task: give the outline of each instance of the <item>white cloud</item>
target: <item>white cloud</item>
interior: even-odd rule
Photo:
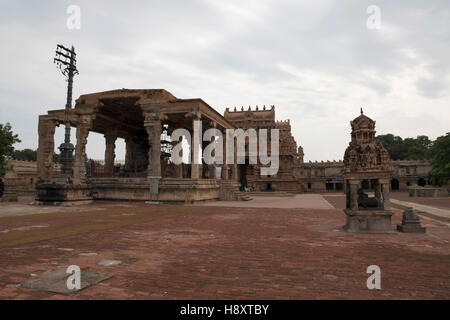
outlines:
[[[7,2],[0,14],[0,41],[4,44],[0,53],[0,122],[10,121],[23,142],[17,148],[37,147],[37,117],[50,109],[60,108],[64,105],[66,89],[63,78],[52,64],[56,43],[74,44],[78,53],[79,76],[75,78],[74,99],[81,94],[119,88],[164,88],[181,98],[201,97],[221,113],[226,107],[275,104],[278,120],[290,118],[297,144],[303,145],[306,160],[340,159],[349,141],[349,121],[358,115],[360,106],[377,122],[377,132],[408,136],[424,134],[434,138],[448,131],[450,83],[449,73],[450,7],[447,0],[419,3],[379,1],[382,22],[380,30],[367,30],[366,25],[368,1],[239,1],[135,1],[132,6],[126,1],[78,1],[81,11],[81,30],[67,30],[66,25],[66,8],[72,1],[44,1],[31,5],[18,2]],[[88,155],[101,159],[104,153],[102,138],[97,136],[88,141]],[[63,138],[59,131],[54,141],[57,146]],[[118,150],[118,158],[123,158],[123,150]]]

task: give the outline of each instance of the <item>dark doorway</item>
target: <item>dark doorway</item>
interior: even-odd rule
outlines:
[[[394,178],[394,179],[391,180],[391,190],[396,191],[394,190],[399,190],[399,182],[398,180]]]
[[[363,180],[362,183],[362,189],[367,190],[370,188],[370,185],[368,180]]]
[[[336,188],[335,186],[336,191],[342,191],[343,189],[343,183],[336,183]]]
[[[426,184],[426,180],[424,178],[420,178],[418,181],[418,185],[424,187]]]
[[[333,191],[334,189],[334,184],[330,182],[327,182],[326,185],[326,190],[329,191]]]
[[[272,189],[272,184],[271,183],[267,183],[266,187],[266,191],[274,191],[273,187]]]
[[[246,177],[247,165],[245,164],[238,164],[239,170],[239,179],[241,186],[241,191],[248,186],[247,185],[247,181]]]

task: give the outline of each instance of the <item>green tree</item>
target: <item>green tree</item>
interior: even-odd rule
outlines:
[[[14,150],[13,157],[13,158],[17,160],[30,161],[36,161],[37,159],[37,150],[28,149],[25,149],[21,150]],[[53,162],[55,163],[59,163],[60,159],[60,154],[54,153],[53,156]]]
[[[14,159],[26,161],[36,161],[37,157],[37,151],[35,150],[29,149],[26,149],[22,150],[15,150],[13,156]]]
[[[416,138],[407,138],[403,139],[399,136],[395,136],[392,134],[378,135],[377,138],[386,149],[389,153],[392,160],[417,160],[430,159],[430,150],[432,142],[428,137],[423,135]]]
[[[7,170],[11,170],[12,168],[7,166],[7,160],[13,157],[14,153],[14,144],[20,142],[21,142],[17,134],[13,134],[11,126],[9,123],[4,124],[6,125],[0,124],[0,176],[3,176]]]
[[[430,173],[430,177],[433,184],[443,186],[441,185],[446,185],[449,183],[450,175],[450,131],[445,136],[441,136],[436,139],[433,144],[430,151],[431,157],[431,162],[433,167]]]

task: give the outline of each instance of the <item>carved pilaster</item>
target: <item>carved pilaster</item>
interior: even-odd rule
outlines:
[[[161,116],[156,113],[146,113],[144,125],[146,129],[148,135],[148,139],[150,146],[149,155],[148,175],[150,182],[150,194],[155,195],[159,193],[159,182],[161,178],[161,135],[162,131]]]
[[[115,143],[117,139],[117,130],[109,130],[104,134],[105,140],[105,146],[106,144],[105,151],[105,172],[112,174],[114,169],[115,151]]]
[[[221,175],[221,179],[225,180],[229,180],[229,177],[228,166],[226,163],[226,136],[224,133],[223,146],[223,161]]]
[[[234,161],[232,165],[232,179],[236,181],[238,181],[238,172],[237,155],[237,141],[235,141],[234,146]]]
[[[350,209],[353,210],[358,210],[358,189],[360,186],[360,181],[354,180],[352,181],[350,181]]]
[[[387,210],[391,209],[390,204],[390,185],[388,182],[384,182],[382,183],[381,184],[381,189],[383,198],[383,202],[384,210]]]
[[[49,118],[46,116],[40,116],[38,126],[38,136],[37,163],[38,177],[45,181],[49,181],[52,175],[53,162],[54,144],[54,136],[55,130],[57,123],[54,119]]]
[[[88,116],[81,116],[78,125],[77,123],[76,134],[77,141],[75,149],[75,156],[73,172],[74,174],[74,179],[78,182],[82,182],[86,177],[86,148],[87,140],[92,124],[92,117]]]
[[[192,117],[192,130],[191,137],[192,141],[191,146],[191,179],[198,179],[201,171],[201,166],[199,162],[198,156],[200,144],[200,139],[199,130],[201,135],[201,126],[199,126],[200,122],[195,122],[201,120],[201,115],[197,112],[195,112]]]

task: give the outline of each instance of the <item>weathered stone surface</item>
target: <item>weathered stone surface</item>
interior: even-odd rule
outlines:
[[[71,290],[67,288],[67,278],[72,275],[68,273],[67,274],[66,269],[60,269],[44,272],[40,277],[25,281],[21,285],[22,287],[40,291],[45,291],[57,293],[67,295],[73,294],[79,291],[112,277],[112,275],[102,273],[85,271],[81,270],[81,285],[79,290],[75,289]]]
[[[391,225],[391,219],[392,213],[387,211],[381,210],[358,210],[354,211],[346,209],[345,212],[347,217],[345,229],[347,232],[370,233],[388,233],[393,231]]]

